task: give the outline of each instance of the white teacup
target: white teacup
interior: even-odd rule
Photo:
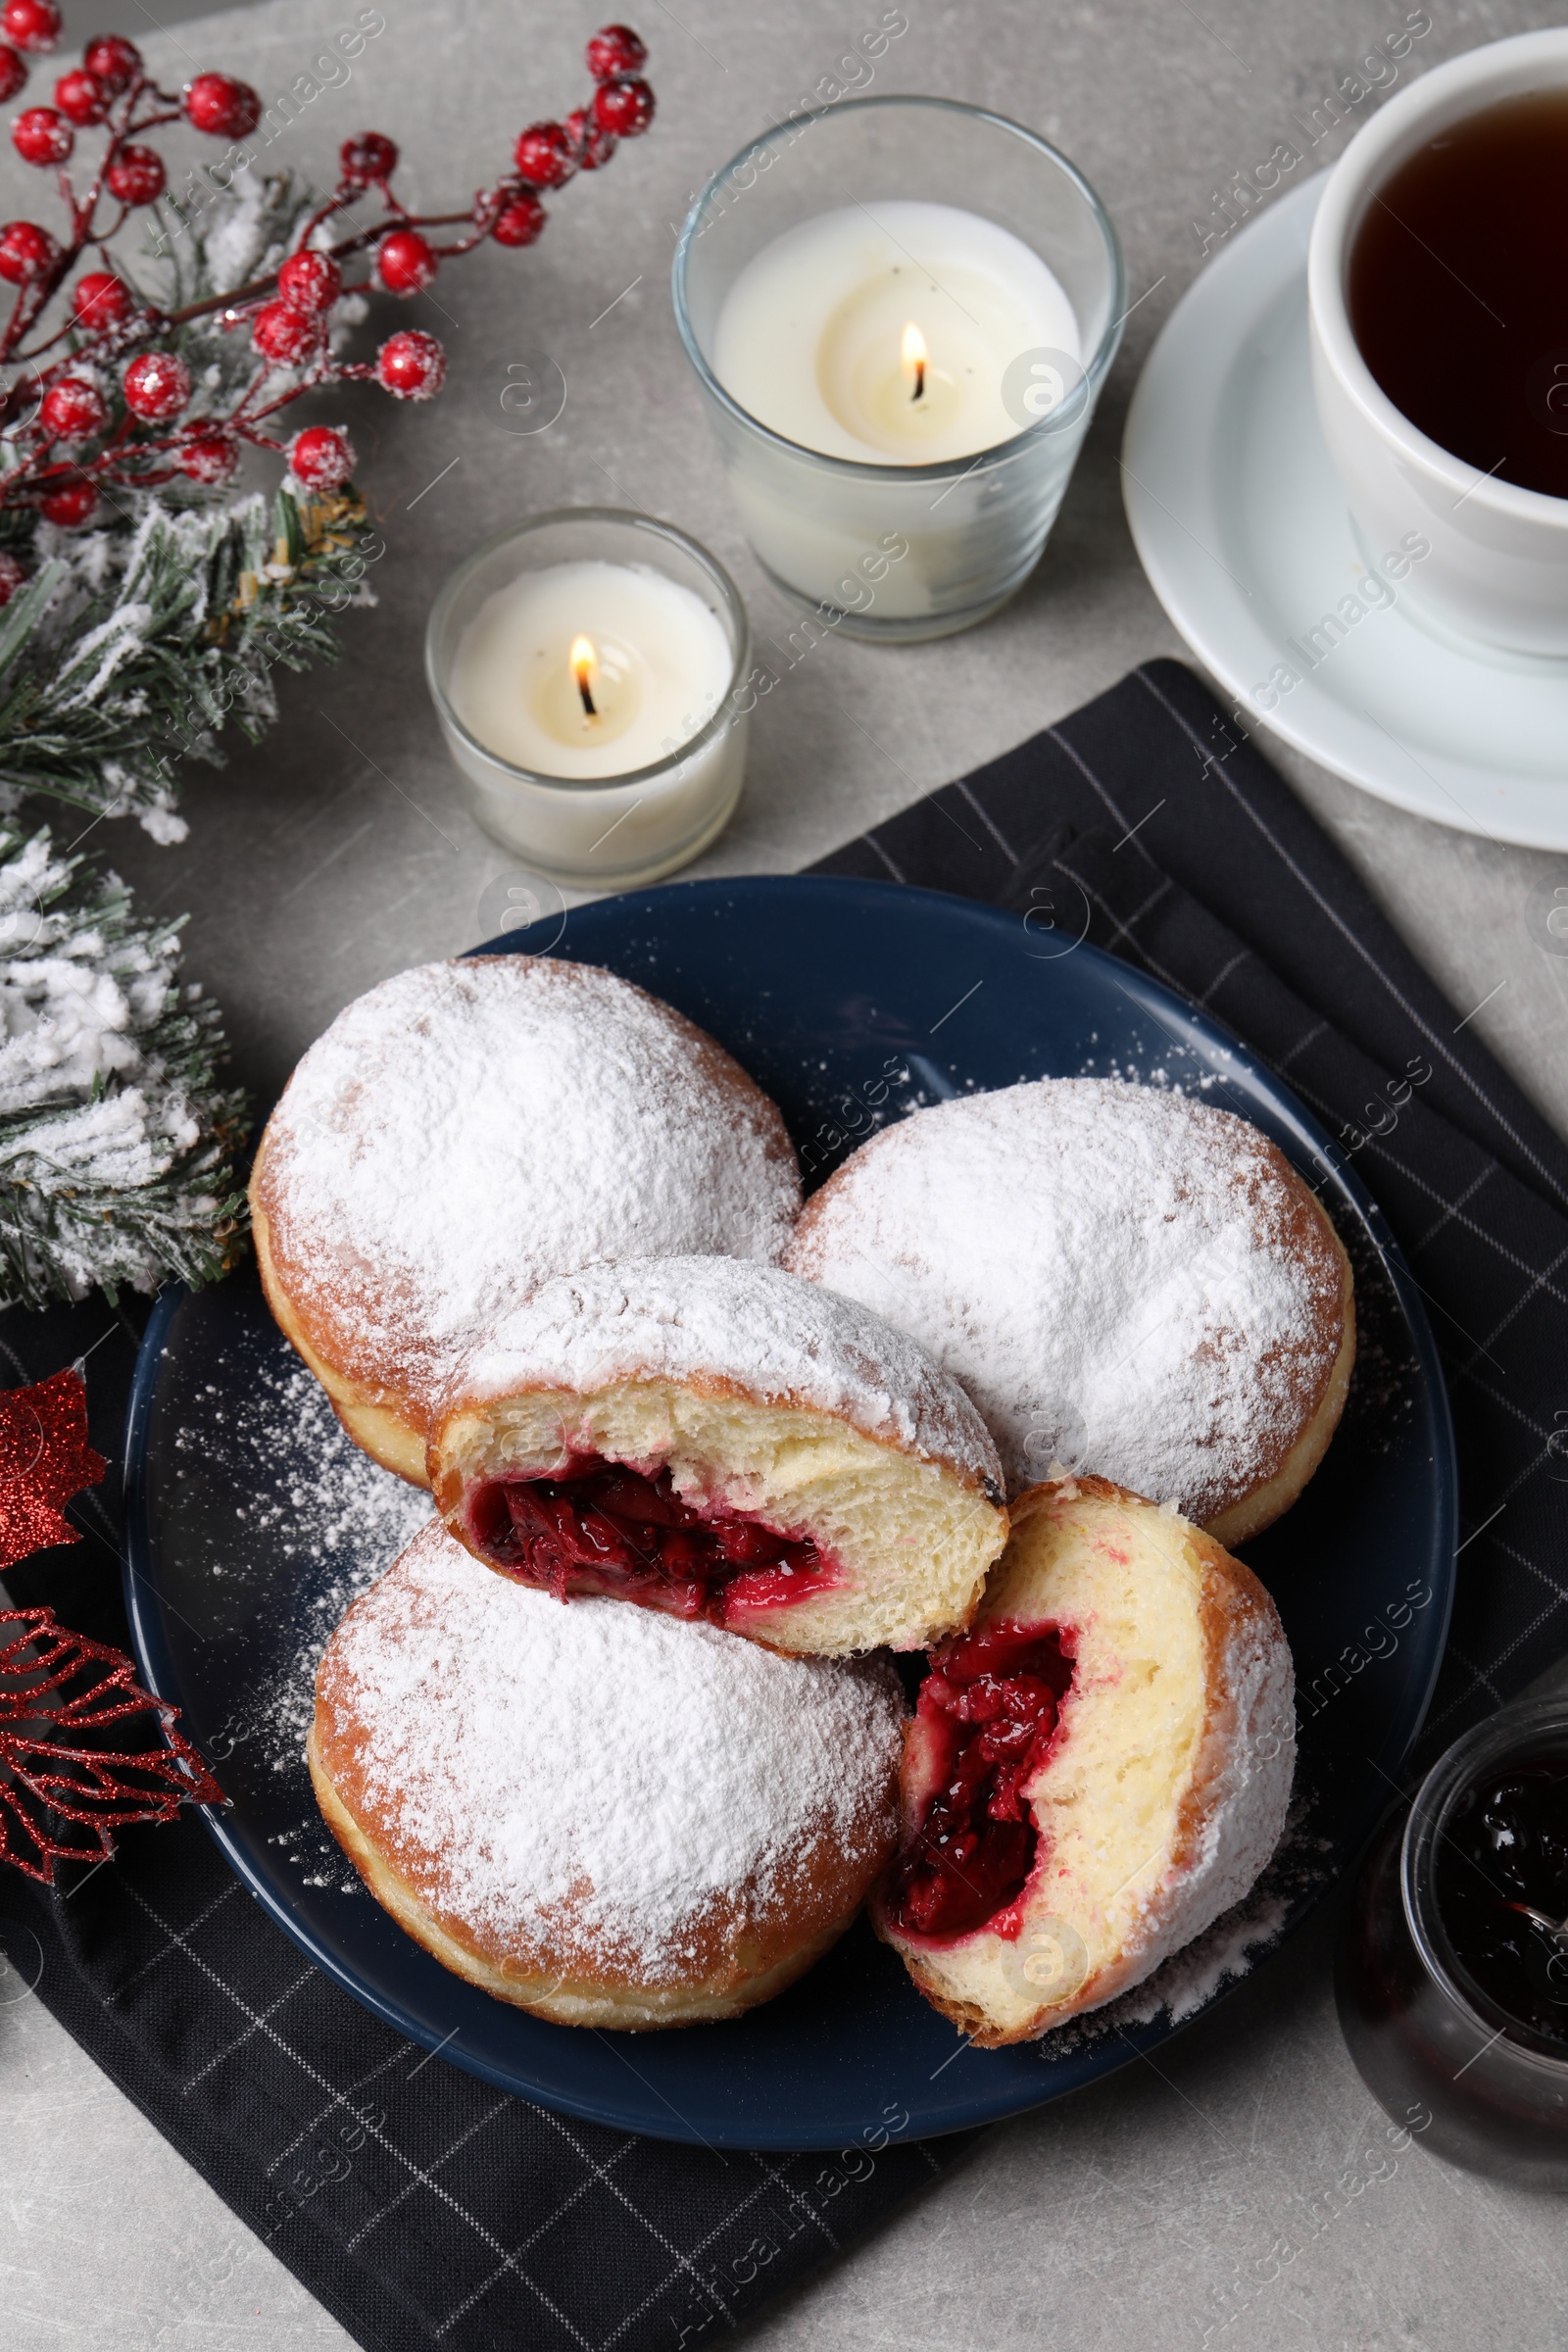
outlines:
[[[1330,456],[1365,543],[1373,551],[1396,547],[1411,532],[1423,533],[1432,547],[1419,571],[1419,597],[1443,621],[1500,647],[1543,656],[1568,656],[1568,500],[1489,478],[1419,430],[1381,390],[1356,347],[1345,299],[1349,251],[1375,193],[1408,155],[1449,124],[1506,97],[1568,83],[1568,27],[1504,38],[1437,67],[1390,102],[1356,134],[1333,171],[1316,214],[1307,260],[1313,393]]]

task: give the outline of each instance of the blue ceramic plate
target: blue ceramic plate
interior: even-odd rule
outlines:
[[[197,1296],[165,1293],[143,1347],[129,1426],[128,1598],[141,1670],[214,1760],[232,1804],[208,1823],[235,1869],[288,1935],[346,1988],[409,2037],[499,2086],[574,2115],[665,2138],[750,2148],[840,2147],[889,2118],[933,2134],[1006,2117],[1082,2086],[1177,2030],[1170,2009],[1106,2032],[1068,2030],[1036,2044],[988,2053],[970,2048],[915,1994],[896,1957],[860,1926],[797,1988],[741,2022],[634,2036],[559,2028],[499,2004],[443,1970],[368,1899],[320,1827],[298,1747],[313,1657],[354,1589],[391,1557],[410,1495],[346,1447],[270,1320],[253,1277]],[[1247,1550],[1284,1614],[1299,1676],[1303,1818],[1262,1918],[1277,1936],[1310,1908],[1370,1828],[1418,1733],[1444,1645],[1452,1580],[1456,1483],[1445,1390],[1420,1301],[1375,1204],[1334,1145],[1283,1086],[1210,1020],[1111,957],[981,905],[892,886],[805,877],[686,884],[601,902],[498,943],[600,963],[645,985],[715,1035],[780,1102],[815,1183],[874,1125],[932,1100],[1048,1075],[1119,1072],[1204,1093],[1261,1126],[1320,1191],[1356,1264],[1362,1340],[1356,1389],[1326,1462],[1295,1510]],[[1178,2013],[1218,1995],[1190,1965],[1171,1994]]]

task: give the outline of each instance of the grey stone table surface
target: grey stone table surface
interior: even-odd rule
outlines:
[[[1060,140],[1102,191],[1122,232],[1138,308],[1051,548],[1035,579],[1001,616],[975,634],[903,652],[826,641],[759,709],[744,805],[698,873],[795,869],[943,781],[1028,736],[1149,657],[1184,651],[1140,571],[1122,515],[1116,456],[1129,391],[1161,320],[1197,272],[1213,191],[1264,156],[1405,13],[1390,0],[646,0],[661,112],[654,134],[562,195],[539,247],[453,267],[408,315],[448,340],[453,377],[436,406],[406,410],[359,393],[326,412],[351,421],[388,554],[375,569],[379,610],[350,616],[344,666],[282,682],[282,723],[262,747],[187,785],[188,841],[171,849],[112,826],[106,845],[148,906],[189,910],[188,963],[224,1004],[240,1076],[264,1099],[342,1004],[395,967],[470,946],[513,864],[463,814],[420,680],[421,625],[437,581],[477,539],[509,516],[563,503],[637,505],[694,530],[736,573],[763,641],[789,621],[745,549],[674,335],[666,283],[674,230],[696,186],[756,131],[814,87],[862,31],[900,22],[871,87],[938,91],[996,106]],[[1490,2352],[1568,2344],[1568,2240],[1562,2208],[1393,2148],[1333,2022],[1325,1917],[1152,2062],[993,2133],[915,2207],[753,2330],[769,2352],[1039,2346]],[[349,2340],[12,1980],[0,1980],[0,2352],[345,2346]],[[314,90],[267,159],[322,176],[343,135],[372,123],[402,140],[417,199],[463,197],[528,121],[576,102],[592,8],[528,0],[378,0],[385,23],[337,87],[310,75],[322,41],[359,13],[349,0],[280,0],[157,32],[143,0],[114,0],[105,20],[139,33],[167,77],[220,62],[263,91]],[[1278,760],[1448,992],[1557,1125],[1568,1128],[1565,972],[1530,940],[1525,904],[1552,858],[1424,825],[1282,752]],[[1550,14],[1504,0],[1437,0],[1400,75]],[[548,432],[515,435],[499,401],[510,365],[545,353],[564,373],[567,402]],[[0,196],[7,214],[38,209],[40,180],[8,164]],[[76,36],[99,28],[85,0],[69,0]]]

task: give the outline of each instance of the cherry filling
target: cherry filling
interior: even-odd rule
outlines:
[[[483,1556],[503,1571],[564,1601],[570,1593],[618,1596],[682,1617],[732,1625],[745,1612],[776,1608],[830,1589],[840,1581],[836,1568],[810,1539],[788,1536],[744,1513],[698,1508],[675,1494],[667,1467],[653,1476],[591,1455],[573,1457],[566,1469],[543,1478],[512,1478],[484,1482],[468,1498],[468,1527]]]
[[[957,1639],[931,1654],[931,1672],[920,1687],[906,1766],[906,1802],[916,1797],[914,1827],[895,1866],[887,1907],[894,1924],[906,1933],[932,1937],[956,1937],[982,1927],[1018,1898],[1035,1864],[1038,1835],[1022,1790],[1048,1757],[1056,1735],[1060,1703],[1072,1686],[1074,1638],[1068,1629],[1001,1623]]]

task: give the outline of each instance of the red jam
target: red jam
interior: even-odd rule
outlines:
[[[1458,1962],[1497,2021],[1524,2027],[1526,2042],[1556,2058],[1568,2050],[1568,1941],[1552,1930],[1568,1913],[1568,1756],[1545,1753],[1513,1757],[1465,1788],[1448,1814],[1436,1849],[1434,1886],[1437,1909]]]
[[[744,1513],[700,1509],[676,1495],[667,1468],[652,1476],[591,1455],[574,1457],[565,1469],[544,1478],[495,1480],[476,1487],[468,1500],[468,1525],[478,1547],[495,1567],[561,1599],[579,1593],[620,1597],[678,1616],[730,1625],[752,1611],[770,1610],[829,1590],[840,1582],[836,1569],[811,1540],[780,1532]]]
[[[905,1775],[907,1803],[911,1764],[924,1803],[894,1872],[887,1909],[895,1925],[906,1934],[953,1939],[983,1927],[1016,1900],[1034,1868],[1038,1835],[1022,1790],[1049,1756],[1056,1735],[1060,1705],[1073,1682],[1073,1637],[1068,1629],[998,1622],[932,1652],[930,1673],[920,1689]]]

